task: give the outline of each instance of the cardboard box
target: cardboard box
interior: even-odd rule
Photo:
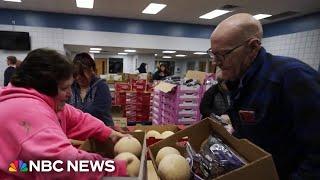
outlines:
[[[150,130],[154,130],[159,132],[160,133],[165,132],[163,131],[167,131],[178,132],[180,130],[178,126],[174,125],[148,125],[150,126],[136,125],[138,126],[134,126],[129,129],[133,131],[136,130],[141,130],[146,132],[146,133]]]
[[[200,84],[203,84],[206,77],[207,77],[207,73],[206,72],[196,71],[189,70],[186,75],[185,78],[190,79],[192,79],[199,80]]]
[[[262,180],[278,180],[278,177],[274,163],[271,155],[249,141],[245,139],[238,139],[229,134],[224,128],[224,127],[215,122],[213,119],[207,118],[196,124],[178,132],[171,136],[154,144],[149,147],[149,153],[154,165],[157,171],[157,166],[155,162],[156,155],[160,149],[166,146],[170,146],[178,149],[183,156],[186,152],[185,147],[181,147],[182,142],[178,142],[187,137],[192,147],[199,153],[200,147],[202,142],[208,138],[209,134],[213,132],[217,135],[221,137],[227,145],[228,145],[234,150],[248,162],[245,166],[242,167],[229,172],[214,179],[221,180],[253,180],[257,179]]]
[[[125,117],[113,117],[114,126],[121,127],[122,128],[127,127],[127,118]]]
[[[141,130],[145,132],[146,133],[151,130],[154,130],[159,132],[160,134],[164,132],[165,131],[171,131],[175,133],[179,131],[181,129],[178,126],[174,125],[152,125],[146,126],[139,125],[131,127],[130,126],[130,131]],[[147,146],[147,147],[163,139],[157,139],[152,137],[147,139],[146,138]]]
[[[139,156],[140,162],[140,166],[139,173],[138,177],[105,177],[101,179],[114,180],[147,180],[147,162],[146,157],[147,151],[146,144],[145,133],[141,132],[128,132],[128,134],[130,134],[134,137],[138,139],[142,146],[142,150],[140,158]],[[109,140],[105,142],[101,142],[97,141],[90,139],[92,140],[86,140],[84,144],[80,146],[80,149],[90,152],[98,153],[104,157],[113,159],[114,157],[114,150],[113,152],[114,147],[113,143]]]
[[[126,82],[130,82],[132,80],[138,80],[138,74],[132,74],[124,73],[123,76],[123,80]]]
[[[155,89],[158,90],[159,90],[165,93],[167,93],[171,91],[172,91],[173,88],[177,86],[177,85],[172,84],[161,81],[160,82],[157,86],[156,84]]]
[[[156,172],[152,162],[153,161],[149,160],[147,162],[147,169],[148,173],[147,177],[148,175],[148,180],[159,180],[159,178]]]

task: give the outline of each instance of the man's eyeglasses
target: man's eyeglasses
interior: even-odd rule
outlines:
[[[235,50],[240,47],[244,45],[250,40],[253,38],[250,38],[248,39],[239,45],[238,45],[233,48],[229,50],[225,53],[224,54],[214,53],[210,47],[207,51],[207,53],[213,60],[214,61],[219,61],[221,62],[225,60],[226,56],[230,54]],[[260,41],[259,42],[260,44]]]
[[[220,62],[224,61],[226,56],[232,53],[233,51],[242,46],[246,44],[244,43],[248,42],[246,40],[245,42],[229,50],[225,53],[224,54],[214,53],[210,47],[207,51],[207,53],[210,57],[211,58],[215,61],[220,61]]]

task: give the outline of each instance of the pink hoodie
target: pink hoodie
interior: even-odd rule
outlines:
[[[0,89],[0,145],[1,149],[0,158],[0,179],[99,179],[104,176],[122,176],[126,175],[126,165],[124,161],[116,162],[116,171],[110,175],[103,172],[77,173],[70,173],[65,170],[59,173],[22,173],[20,172],[12,173],[8,171],[9,165],[13,160],[21,160],[25,161],[32,160],[103,160],[104,158],[97,154],[87,152],[74,148],[68,139],[86,140],[90,136],[102,141],[108,138],[111,133],[111,129],[105,126],[103,122],[86,113],[84,113],[67,104],[64,107],[58,114],[54,111],[55,104],[52,98],[42,94],[33,89],[28,89],[15,87],[9,84],[7,87]]]

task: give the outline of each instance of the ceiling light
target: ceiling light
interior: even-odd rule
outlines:
[[[154,54],[156,56],[159,54]]]
[[[217,9],[215,10],[214,10],[210,12],[199,17],[199,18],[206,19],[212,19],[227,13],[232,12],[227,10],[221,10]]]
[[[3,1],[12,2],[21,2],[21,0],[5,0]]]
[[[181,54],[177,54],[176,57],[185,57],[187,55]]]
[[[208,53],[204,52],[194,52],[193,54],[200,55],[204,55]]]
[[[256,14],[258,15],[254,15],[253,17],[258,20],[266,18],[273,16],[269,14]]]
[[[78,8],[88,8],[92,9],[94,4],[94,0],[76,0],[76,4]]]
[[[173,58],[170,56],[162,56],[162,58],[167,59]]]
[[[124,50],[124,52],[136,52],[136,50],[132,49],[128,49]]]
[[[96,50],[91,50],[88,52],[93,53],[100,53],[100,51]]]
[[[129,53],[125,53],[122,52],[118,53],[118,55],[127,55]]]
[[[176,51],[173,51],[168,50],[164,51],[161,52],[171,54],[173,53],[176,53]]]
[[[156,14],[161,11],[161,10],[167,6],[166,4],[160,4],[154,3],[150,3],[142,12],[142,13],[147,14]]]
[[[101,48],[90,48],[90,50],[95,51],[101,51],[103,49]]]

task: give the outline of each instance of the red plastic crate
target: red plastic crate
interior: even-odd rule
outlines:
[[[132,84],[132,90],[135,91],[145,91],[146,89],[146,85],[144,84],[134,84],[136,83]]]
[[[125,92],[116,92],[115,95],[115,104],[118,105],[125,105],[126,103],[126,96]]]
[[[119,91],[130,91],[131,89],[131,85],[128,83],[115,83],[115,88],[116,92]]]

